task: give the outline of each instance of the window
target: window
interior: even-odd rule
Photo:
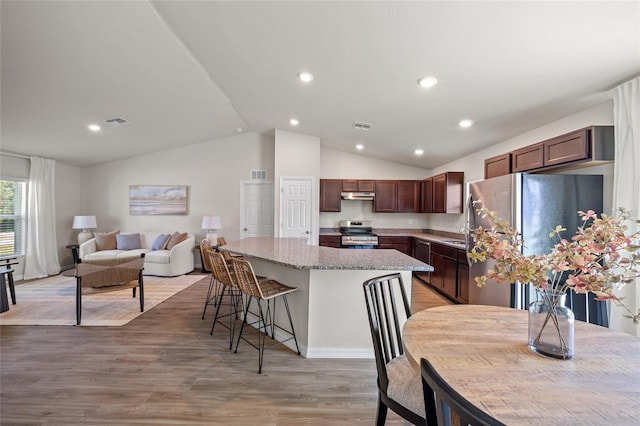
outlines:
[[[26,225],[26,181],[4,179],[0,181],[0,255],[23,255]]]

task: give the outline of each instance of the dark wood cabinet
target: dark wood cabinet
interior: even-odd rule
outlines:
[[[511,153],[508,153],[490,158],[485,160],[484,165],[484,178],[488,179],[499,176],[506,175],[511,173]]]
[[[514,173],[526,171],[542,167],[544,163],[544,148],[542,143],[538,143],[511,152],[512,167],[511,168]]]
[[[393,180],[375,180],[375,187],[374,212],[382,212],[391,213],[396,212],[397,196],[397,181]]]
[[[433,212],[433,178],[426,178],[421,183],[421,191],[420,212],[425,213],[429,213]]]
[[[581,160],[588,158],[589,152],[587,129],[583,129],[554,138],[543,143],[544,153],[544,166],[551,166]]]
[[[411,252],[411,242],[410,237],[406,236],[378,236],[378,249],[394,249],[399,251],[410,256]]]
[[[600,163],[614,161],[614,126],[592,126],[581,129],[516,150],[511,152],[511,172],[539,171],[562,168],[566,169],[583,166],[587,162]]]
[[[397,180],[397,199],[396,212],[412,212],[414,213],[419,211],[420,203],[420,181],[414,180]]]
[[[341,212],[341,200],[342,182],[341,180],[325,179],[320,179],[320,212]]]
[[[427,264],[431,265],[431,242],[418,238],[414,238],[413,245],[413,257]],[[413,274],[423,281],[430,284],[431,282],[430,275],[432,274],[429,272],[422,271],[418,271]]]
[[[457,267],[457,301],[460,303],[468,303],[469,299],[469,287],[470,283],[469,272],[469,266],[467,258],[466,251],[458,250],[457,259],[458,262]]]
[[[437,290],[453,301],[460,303],[468,303],[469,291],[469,267],[466,258],[466,254],[465,250],[456,249],[442,244],[431,242],[431,264],[434,269],[430,276],[430,284]]]
[[[375,192],[375,180],[342,180],[342,191],[347,192],[354,192],[358,191],[363,192]]]
[[[341,236],[337,235],[320,235],[319,238],[319,245],[321,246],[339,248],[341,247]]]
[[[432,197],[432,213],[463,213],[463,198],[464,176],[464,172],[447,172],[436,176],[432,177],[433,182]]]
[[[431,275],[431,285],[437,289],[452,300],[456,300],[457,294],[457,249],[440,244],[431,243],[431,259],[434,270]]]

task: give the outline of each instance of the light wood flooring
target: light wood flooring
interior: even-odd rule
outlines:
[[[327,425],[374,424],[377,395],[374,360],[348,359],[305,359],[284,348],[267,350],[262,375],[257,374],[257,351],[242,342],[237,355],[228,350],[228,330],[217,327],[213,337],[209,333],[214,312],[209,308],[205,320],[201,320],[202,306],[209,279],[203,279],[122,327],[0,326],[0,425],[83,425],[94,424],[141,425]],[[412,311],[450,303],[425,285],[414,279]],[[389,411],[387,425],[406,424],[401,418]]]

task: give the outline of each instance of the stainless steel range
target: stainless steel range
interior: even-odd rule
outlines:
[[[364,220],[347,220],[339,222],[341,237],[341,246],[344,248],[360,249],[369,248],[369,249],[376,248],[378,244],[378,236],[372,232],[372,222]]]

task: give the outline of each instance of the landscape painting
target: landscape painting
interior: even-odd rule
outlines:
[[[129,195],[130,215],[187,215],[187,186],[171,186],[149,185],[131,185]]]

